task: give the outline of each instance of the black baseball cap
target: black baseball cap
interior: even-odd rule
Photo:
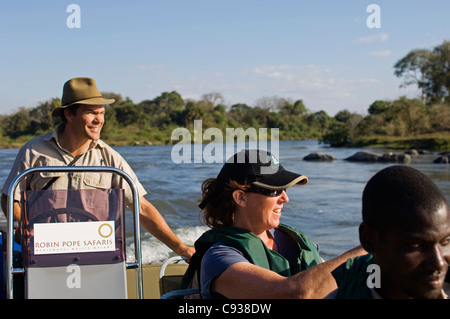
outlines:
[[[230,157],[223,166],[217,177],[217,186],[214,192],[210,193],[198,206],[202,209],[210,202],[222,192],[231,180],[235,181],[241,184],[248,182],[256,186],[267,189],[280,190],[286,189],[296,184],[306,184],[309,179],[305,176],[285,170],[277,158],[267,151],[256,149],[251,150],[243,150]]]

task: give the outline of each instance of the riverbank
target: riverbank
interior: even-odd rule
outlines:
[[[416,149],[439,152],[445,152],[450,151],[450,132],[444,132],[442,133],[438,133],[426,134],[415,136],[398,137],[392,136],[363,136],[356,139],[349,147],[360,147],[383,148],[398,150],[405,150]]]
[[[0,141],[0,149],[20,148],[22,146],[29,140],[33,138],[35,136],[30,136],[26,135],[28,136],[22,136],[18,138],[14,139],[8,138],[10,137],[1,136]]]
[[[348,147],[379,148],[383,148],[397,150],[407,150],[414,149],[431,151],[436,152],[446,152],[450,151],[450,132],[445,132],[441,133],[426,134],[415,136],[396,137],[394,136],[364,136],[356,138]],[[102,138],[105,142],[112,146],[128,146],[151,145],[167,145],[171,143],[162,143],[160,139],[147,141],[129,139],[130,135],[121,134],[119,139],[117,134],[107,134],[113,136],[109,137],[107,136]],[[15,139],[4,137],[0,140],[0,149],[15,148],[19,148],[35,136],[26,135]]]

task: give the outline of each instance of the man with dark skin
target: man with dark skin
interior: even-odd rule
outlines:
[[[332,295],[337,298],[426,299],[437,299],[448,298],[443,288],[450,261],[450,211],[445,197],[432,180],[416,169],[406,166],[391,166],[379,172],[368,181],[363,193],[362,222],[359,229],[361,245],[370,253],[367,257],[354,258],[334,272],[339,288]],[[370,272],[367,267],[374,264],[378,265],[374,272]],[[379,275],[379,284],[373,285],[372,279]]]

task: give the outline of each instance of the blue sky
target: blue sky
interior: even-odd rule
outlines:
[[[399,88],[401,81],[393,75],[393,65],[410,51],[419,48],[431,49],[450,38],[450,0],[415,1],[371,0],[314,1],[288,0],[267,1],[243,0],[207,0],[126,1],[122,0],[16,1],[9,0],[0,2],[0,114],[10,114],[20,107],[36,107],[38,103],[61,95],[63,83],[72,77],[87,76],[95,78],[101,91],[118,93],[132,99],[136,103],[146,99],[152,99],[164,92],[176,90],[185,99],[200,99],[204,93],[220,92],[228,105],[241,102],[253,106],[259,98],[275,96],[295,100],[302,99],[308,109],[314,111],[325,110],[330,116],[343,109],[365,114],[370,104],[377,99],[394,99],[403,95],[414,97],[419,94],[415,87]],[[366,21],[369,15],[365,8],[372,3],[378,4],[381,10],[381,28],[368,28]],[[80,7],[81,28],[68,29],[66,21],[70,14],[65,10],[72,2]]]

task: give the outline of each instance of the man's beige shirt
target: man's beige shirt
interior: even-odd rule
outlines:
[[[117,188],[125,190],[125,205],[128,206],[133,202],[131,189],[127,182],[122,178],[116,174],[110,173],[98,173],[94,172],[78,173],[37,173],[26,179],[17,187],[14,195],[14,199],[20,202],[23,191],[28,190],[41,190],[54,176],[60,176],[49,188],[50,190],[73,189],[104,189]],[[15,177],[20,173],[28,168],[40,166],[66,166],[75,158],[70,152],[62,148],[58,141],[57,127],[53,132],[46,133],[31,140],[20,149],[9,175],[2,190],[5,195],[8,195],[9,187]],[[73,166],[108,166],[120,169],[127,173],[133,179],[137,186],[139,197],[144,196],[146,192],[129,165],[118,152],[102,141],[98,140],[92,142],[90,146],[81,154]]]

